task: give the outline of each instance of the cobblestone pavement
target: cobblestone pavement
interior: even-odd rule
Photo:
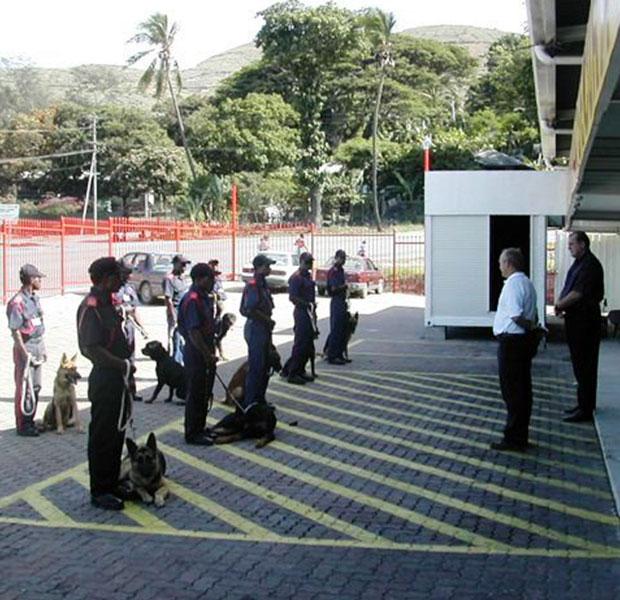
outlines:
[[[487,339],[456,339],[433,342],[420,339],[424,319],[420,309],[396,307],[364,316],[350,350],[354,362],[345,368],[319,364],[319,380],[301,388],[272,377],[268,394],[279,416],[277,441],[258,451],[250,442],[205,449],[183,444],[179,407],[159,403],[135,407],[139,435],[155,429],[168,462],[172,495],[163,509],[128,503],[124,512],[111,514],[95,510],[87,503],[84,436],[49,434],[35,440],[19,439],[10,430],[0,435],[3,484],[0,493],[0,599],[32,599],[267,598],[484,598],[501,599],[616,598],[620,595],[620,531],[595,433],[591,424],[569,425],[561,421],[563,408],[572,404],[574,392],[565,346],[551,346],[535,360],[535,402],[531,434],[534,447],[522,456],[489,451],[488,443],[500,437],[505,414],[496,380],[495,344]],[[230,363],[220,368],[226,379],[237,364]],[[211,417],[218,419],[226,411],[218,404]]]

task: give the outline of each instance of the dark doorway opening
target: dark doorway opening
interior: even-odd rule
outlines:
[[[496,311],[500,294],[503,286],[503,281],[499,268],[499,257],[503,249],[513,247],[521,249],[525,259],[525,267],[524,271],[529,277],[530,271],[530,217],[519,215],[506,215],[496,216],[490,215],[490,276],[489,299],[489,311]]]

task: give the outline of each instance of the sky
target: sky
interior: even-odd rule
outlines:
[[[123,64],[138,47],[125,43],[135,32],[138,24],[156,12],[163,12],[180,27],[175,43],[175,54],[182,68],[192,67],[208,57],[252,41],[262,24],[261,18],[256,16],[259,11],[273,4],[274,0],[110,0],[90,2],[82,0],[5,0],[2,4],[0,24],[0,58],[25,58],[36,66],[64,68],[84,64]],[[523,33],[526,21],[525,0],[336,0],[336,4],[353,10],[373,6],[395,14],[397,31],[419,26],[434,25],[469,25]],[[314,6],[326,3],[321,0],[305,0],[304,4]]]

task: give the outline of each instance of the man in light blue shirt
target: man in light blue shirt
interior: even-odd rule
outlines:
[[[499,267],[502,275],[505,279],[493,325],[493,331],[499,342],[498,355],[498,363],[501,392],[508,412],[503,441],[491,443],[491,448],[496,450],[524,452],[528,445],[528,431],[533,399],[532,394],[531,366],[533,355],[533,344],[531,332],[538,324],[536,293],[532,283],[523,271],[525,262],[522,252],[516,248],[507,248],[502,251],[499,260]]]

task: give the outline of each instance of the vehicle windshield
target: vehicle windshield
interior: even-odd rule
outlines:
[[[153,271],[161,272],[166,272],[170,270],[172,261],[172,256],[166,255],[153,255]]]
[[[343,267],[345,271],[361,271],[365,270],[365,266],[364,261],[356,258],[351,257],[347,257],[346,262]],[[332,267],[334,263],[334,259],[332,258],[326,263],[324,268],[328,269]]]
[[[262,254],[271,260],[275,261],[275,266],[286,266],[290,264],[289,258],[291,259],[294,266],[299,266],[299,259],[297,255],[292,255],[281,253],[260,253]]]

